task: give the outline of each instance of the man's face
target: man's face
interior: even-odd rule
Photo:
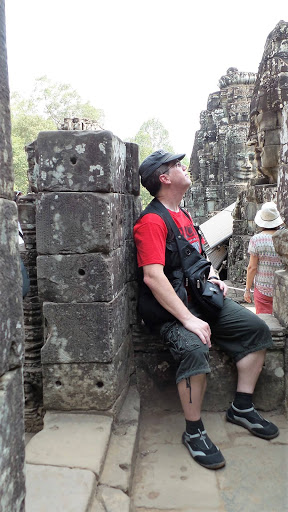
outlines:
[[[179,161],[174,161],[169,164],[169,166],[167,172],[173,184],[174,183],[181,184],[185,185],[190,186],[191,182],[191,180],[186,166]]]

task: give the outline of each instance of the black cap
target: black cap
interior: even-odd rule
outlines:
[[[168,163],[175,160],[182,160],[186,154],[174,154],[167,152],[161,149],[154,152],[144,159],[139,168],[139,172],[141,179],[142,184],[151,174],[163,164]]]

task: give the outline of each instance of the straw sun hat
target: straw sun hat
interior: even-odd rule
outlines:
[[[279,211],[278,211],[274,202],[267,202],[263,204],[261,208],[257,213],[255,217],[255,222],[259,227],[270,228],[274,228],[280,226],[284,222],[280,216]]]

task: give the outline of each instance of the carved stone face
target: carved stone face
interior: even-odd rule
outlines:
[[[236,180],[241,180],[246,181],[256,176],[257,169],[255,153],[253,149],[248,146],[244,146],[242,151],[237,151],[234,157],[234,167],[230,168],[230,172]]]
[[[238,182],[247,181],[257,176],[257,164],[254,146],[248,145],[246,142],[246,130],[236,126],[235,130],[231,130],[227,142],[227,162],[229,179]]]
[[[279,164],[281,146],[280,145],[280,130],[279,126],[281,123],[281,112],[268,111],[257,115],[256,119],[257,135],[256,154],[257,152],[258,168],[262,174],[269,177],[270,183],[276,183],[277,179]]]
[[[233,167],[231,170],[234,176],[237,180],[243,180],[245,181],[255,177],[257,170],[255,154],[253,150],[250,146],[243,148],[243,151],[236,153],[235,158],[235,169],[233,173]]]

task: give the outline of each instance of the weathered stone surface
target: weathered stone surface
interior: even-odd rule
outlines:
[[[249,179],[256,176],[256,162],[254,150],[247,143],[249,124],[249,106],[257,74],[240,72],[235,68],[229,68],[226,75],[221,77],[219,83],[220,91],[210,94],[207,103],[207,110],[201,112],[200,119],[200,129],[196,134],[190,162],[190,167],[192,178],[192,186],[185,196],[185,204],[193,213],[193,218],[199,225],[210,216],[231,204],[235,201],[239,192],[244,189]]]
[[[285,270],[280,270],[275,272],[274,288],[273,303],[273,311],[274,315],[278,318],[279,322],[288,330],[288,314],[287,301],[288,279],[288,269]]]
[[[212,472],[198,466],[180,441],[185,424],[183,413],[160,404],[159,409],[155,410],[154,397],[151,397],[149,407],[142,409],[140,439],[137,462],[131,499],[135,512],[239,512],[280,511],[285,510],[287,501],[287,450],[288,438],[287,420],[284,415],[272,413],[263,415],[278,426],[280,430],[280,436],[268,443],[252,435],[245,429],[227,422],[224,413],[203,413],[202,419],[209,436],[221,450],[226,460],[226,467],[222,470]],[[237,480],[237,490],[235,491],[235,481]]]
[[[24,336],[23,323],[22,300],[22,279],[20,269],[20,260],[17,235],[18,231],[17,224],[17,213],[16,204],[7,200],[0,198],[0,257],[1,279],[0,293],[1,311],[0,334],[0,376],[4,374],[10,368],[21,366],[23,358],[23,340]]]
[[[97,485],[95,475],[90,471],[65,467],[58,467],[42,465],[27,464],[27,484],[26,511],[29,512],[87,512],[90,508],[89,506],[93,498],[95,491]]]
[[[138,195],[140,194],[140,178],[138,170],[139,168],[139,148],[137,144],[128,142],[125,142],[126,150],[126,165],[125,178],[126,176],[125,183],[125,192],[129,194]]]
[[[0,7],[0,117],[1,121],[0,128],[0,167],[1,171],[0,176],[0,197],[4,197],[12,199],[13,195],[14,179],[12,168],[11,132],[10,110],[9,99],[9,91],[8,72],[7,61],[6,38],[5,15],[5,2],[1,2]]]
[[[119,413],[117,416],[117,424],[138,424],[139,420],[140,410],[140,398],[139,393],[135,384],[130,386],[126,396],[125,400]]]
[[[0,511],[7,511],[24,512],[25,487],[24,458],[24,451],[25,447],[24,440],[24,420],[23,415],[24,401],[23,392],[22,369],[19,368],[8,372],[0,378],[0,445],[1,449],[0,464],[0,489],[6,492],[0,492]]]
[[[282,262],[285,266],[287,269],[288,265],[288,229],[286,228],[287,229],[282,229],[275,232],[272,237],[273,242],[275,250],[279,256]]]
[[[42,364],[61,363],[111,362],[120,345],[129,339],[130,328],[127,296],[124,291],[111,302],[65,304],[44,302],[43,307],[43,313],[45,320],[45,342],[41,352]]]
[[[82,302],[111,301],[122,289],[128,278],[127,274],[133,270],[133,266],[131,260],[133,256],[133,251],[131,242],[126,242],[122,247],[112,251],[107,255],[101,253],[73,255],[59,255],[39,256],[37,259],[37,273],[38,279],[39,295],[42,300],[56,302]]]
[[[285,368],[283,351],[269,350],[266,355],[265,365],[256,384],[255,392],[253,396],[253,400],[257,407],[265,411],[283,408],[285,397],[285,376],[284,372]]]
[[[111,251],[108,255],[97,253],[98,254],[81,255],[81,263],[76,274],[75,262],[78,261],[77,255],[69,255],[65,261],[66,256],[62,255],[55,256],[55,260],[43,257],[38,258],[39,265],[38,274],[39,278],[38,283],[41,290],[40,295],[42,299],[61,302],[69,301],[74,303],[77,292],[77,302],[104,301],[110,301],[120,292],[125,283],[134,284],[137,277],[137,265],[135,244],[133,240],[125,240],[123,245],[119,250]],[[70,275],[65,271],[64,266],[70,269],[71,273]],[[60,268],[61,270],[62,278],[60,278]],[[54,274],[50,275],[53,270],[55,270]],[[75,282],[78,287],[75,289]]]
[[[168,415],[167,422],[163,427],[164,435],[159,440],[155,440],[155,430],[157,435],[159,430],[157,425],[149,441],[146,431],[144,441],[140,446],[140,453],[143,453],[143,457],[139,457],[134,483],[133,503],[136,510],[147,511],[153,510],[189,512],[194,510],[198,512],[209,512],[221,510],[221,500],[218,492],[215,472],[200,470],[202,478],[199,478],[199,469],[186,449],[180,450],[180,441],[183,430],[183,418],[179,430],[174,431],[178,438],[167,441],[167,426],[172,417]],[[197,509],[193,508],[197,503]]]
[[[120,395],[123,389],[128,382],[131,371],[131,360],[132,356],[131,345],[124,341],[117,354],[114,357],[112,363],[97,363],[43,364],[43,382],[44,408],[50,410],[94,410],[105,411],[111,408],[115,401]]]
[[[21,196],[18,202],[18,216],[21,227],[23,234],[30,231],[35,232],[36,220],[35,198],[35,194],[29,194],[25,196]]]
[[[39,173],[37,185],[38,191],[68,191],[123,192],[125,183],[126,151],[126,145],[110,131],[81,131],[57,130],[59,131],[40,132],[37,139],[37,147],[39,158]]]
[[[129,494],[131,487],[131,482],[133,474],[133,468],[134,456],[136,445],[138,426],[134,425],[126,425],[124,429],[123,425],[114,429],[110,439],[109,448],[107,454],[103,471],[101,475],[100,482],[101,484],[115,488],[120,489],[124,492]]]
[[[65,130],[92,131],[97,131],[101,130],[101,127],[98,121],[93,120],[86,118],[81,118],[76,117],[72,118],[64,118],[64,122],[61,125],[61,130]]]
[[[119,247],[124,242],[123,235],[123,196],[115,194],[81,193],[62,193],[43,193],[38,195],[36,207],[36,220],[37,250],[39,254],[54,254],[100,252],[106,253]]]
[[[103,502],[105,510],[112,512],[119,512],[121,509],[121,512],[130,512],[130,500],[128,496],[123,492],[120,489],[116,489],[100,485],[99,490],[99,499]]]
[[[277,200],[278,208],[287,226],[288,226],[288,199],[287,195],[288,177],[288,101],[283,105],[282,114],[282,123],[280,135],[281,149],[281,161],[278,172],[278,195]]]
[[[104,466],[100,480],[101,484],[120,489],[124,492],[130,494],[136,454],[138,443],[138,434],[140,407],[140,398],[136,386],[130,386],[124,403],[114,423]]]
[[[36,206],[35,204],[36,198],[35,194],[30,193],[25,196],[21,196],[18,202],[18,212],[25,243],[25,250],[22,255],[24,261],[30,277],[30,290],[23,300],[25,339],[24,385],[25,395],[25,430],[31,432],[37,432],[42,429],[43,423],[43,399],[42,384],[41,349],[43,345],[44,333],[42,306],[38,294],[38,288],[36,262],[37,255],[36,246]]]
[[[27,363],[24,367],[24,382],[25,404],[25,432],[35,433],[39,431],[43,428],[43,397],[42,370],[39,362],[36,367],[30,366]]]
[[[31,143],[25,146],[25,149],[28,167],[27,171],[28,181],[29,192],[36,193],[38,192],[37,186],[37,182],[39,173],[39,167],[37,155],[37,140],[36,140]]]
[[[263,174],[269,183],[277,183],[279,165],[281,158],[281,147],[283,140],[281,142],[282,110],[284,105],[288,99],[288,90],[287,86],[288,66],[287,62],[288,56],[287,37],[288,39],[288,22],[280,21],[268,36],[266,42],[263,57],[260,63],[256,82],[251,101],[251,120],[249,138],[255,145],[255,150],[257,154],[257,162],[259,171]]]
[[[107,416],[91,414],[76,414],[47,412],[44,418],[44,429],[33,437],[28,444],[26,448],[26,462],[34,464],[41,464],[57,466],[66,466],[72,468],[78,468],[92,471],[98,479],[102,469],[111,433],[112,423],[112,418]]]

